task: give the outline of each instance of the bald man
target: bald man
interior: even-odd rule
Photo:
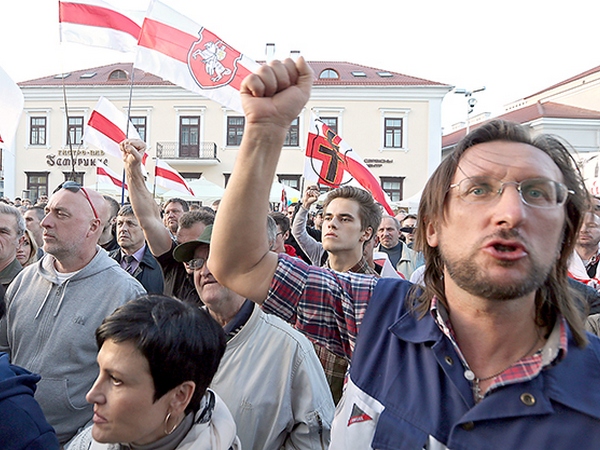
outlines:
[[[7,313],[0,326],[0,349],[10,354],[12,362],[42,376],[35,395],[49,423],[55,428],[60,444],[66,443],[78,429],[93,418],[92,406],[86,403],[85,396],[98,374],[96,360],[97,352],[94,331],[118,306],[146,292],[141,284],[126,272],[97,245],[103,227],[101,218],[106,215],[107,203],[100,194],[88,190],[73,182],[64,182],[52,195],[45,209],[46,214],[42,221],[45,256],[38,262],[26,268],[15,278],[6,295]]]

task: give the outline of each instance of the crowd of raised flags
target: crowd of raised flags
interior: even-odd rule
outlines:
[[[135,54],[135,67],[158,76],[188,90],[198,93],[242,114],[240,87],[243,79],[258,68],[259,64],[236,50],[212,32],[158,0],[151,0],[147,11],[126,11],[101,0],[59,1],[59,21],[61,42],[72,42]],[[358,185],[371,192],[376,200],[392,215],[392,210],[389,198],[362,159],[343,139],[335,134],[312,113],[305,158],[304,177],[309,182],[316,182],[333,188],[348,184]],[[138,133],[126,114],[120,110],[107,99],[101,97],[91,114],[84,132],[84,141],[120,159],[119,142],[126,138],[139,138]],[[0,139],[14,135],[18,121],[11,123],[11,118],[20,116],[23,106],[23,98],[17,86],[0,69]],[[184,193],[194,195],[192,190],[178,172],[163,161],[155,160],[155,184]],[[97,177],[124,189],[122,178],[104,166],[97,166]],[[19,113],[15,115],[13,109],[18,109]],[[147,153],[142,166],[146,164]]]

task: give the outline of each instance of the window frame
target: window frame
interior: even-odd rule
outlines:
[[[380,184],[382,188],[388,195],[391,201],[394,202],[403,200],[403,187],[404,181],[406,177],[392,176],[380,176]],[[385,188],[385,184],[387,183],[399,183],[399,187],[396,189]]]
[[[45,116],[29,116],[29,146],[46,146],[48,141],[48,118]],[[38,120],[43,120],[43,125],[33,123]],[[34,132],[38,131],[36,140],[34,143]],[[43,139],[38,138],[40,134],[43,134]],[[39,134],[39,130],[43,130],[43,132]]]
[[[245,117],[237,115],[227,115],[226,120],[226,147],[239,147],[241,143],[245,129]],[[241,121],[241,123],[232,123],[232,121]],[[232,130],[235,134],[231,135]]]
[[[410,109],[404,108],[385,108],[387,109],[380,108],[381,120],[381,137],[380,152],[387,151],[401,151],[408,152],[408,130]],[[400,120],[399,134],[400,132],[399,142],[393,142],[393,146],[388,146],[387,136],[388,134],[388,129],[394,129],[387,126],[387,120]]]

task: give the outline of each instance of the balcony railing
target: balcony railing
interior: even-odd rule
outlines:
[[[214,142],[200,142],[198,147],[186,146],[186,148],[182,150],[179,142],[157,142],[157,157],[160,159],[172,159],[193,160],[198,159],[202,160],[217,159],[217,144]]]

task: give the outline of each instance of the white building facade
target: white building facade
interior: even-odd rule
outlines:
[[[150,74],[136,69],[131,83],[132,64],[115,64],[19,83],[25,98],[25,105],[13,148],[4,152],[4,195],[10,198],[19,197],[35,200],[41,195],[47,195],[66,179],[75,179],[87,187],[96,184],[96,161],[101,161],[118,173],[122,172],[122,161],[101,149],[87,145],[83,140],[84,128],[99,98],[104,96],[129,116],[150,149],[149,156],[166,161],[188,180],[203,177],[220,186],[225,186],[233,168],[244,128],[244,116],[197,94],[185,90]],[[310,62],[316,76],[310,101],[290,129],[277,171],[279,180],[298,189],[303,189],[304,154],[311,111],[321,118],[363,158],[393,200],[401,200],[418,192],[441,159],[441,102],[452,86],[349,63],[329,62]],[[154,164],[150,158],[146,165],[152,184]]]

